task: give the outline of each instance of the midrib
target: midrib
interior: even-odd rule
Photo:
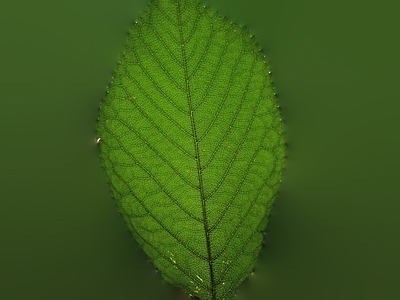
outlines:
[[[185,84],[186,95],[190,114],[190,118],[192,133],[193,141],[195,152],[195,157],[197,170],[197,174],[199,183],[199,188],[198,186],[202,206],[203,224],[205,235],[207,252],[210,275],[210,281],[212,300],[216,300],[216,295],[214,275],[212,259],[210,238],[205,199],[204,193],[202,172],[200,158],[200,153],[198,143],[198,139],[196,130],[196,126],[191,96],[190,87],[188,76],[187,66],[187,62],[185,50],[184,38],[183,37],[182,26],[180,1],[178,0],[177,3],[177,14],[180,37],[183,65]]]

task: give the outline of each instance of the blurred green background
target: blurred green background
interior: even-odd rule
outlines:
[[[228,18],[246,25],[255,35],[272,67],[274,81],[286,126],[288,149],[287,165],[280,193],[273,211],[264,247],[254,274],[244,283],[238,293],[238,299],[399,299],[398,287],[400,262],[400,161],[398,156],[400,141],[400,22],[398,1],[244,0],[201,0]],[[110,196],[104,173],[101,169],[95,139],[97,110],[125,42],[127,30],[149,1],[145,0],[86,1],[2,0],[0,17],[0,299],[142,299],[159,300],[190,299],[186,295],[164,283],[128,232]]]

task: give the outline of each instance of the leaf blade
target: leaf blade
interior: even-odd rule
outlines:
[[[232,297],[239,285],[254,267],[262,241],[262,235],[278,186],[283,164],[284,145],[281,122],[268,72],[266,63],[248,32],[233,23],[229,23],[195,1],[154,0],[130,31],[127,44],[99,114],[98,132],[102,139],[100,145],[103,165],[109,178],[113,194],[132,233],[166,280],[203,299],[223,299]]]

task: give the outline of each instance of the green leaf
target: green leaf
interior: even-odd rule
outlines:
[[[113,195],[129,228],[138,242],[166,281],[201,299],[229,299],[233,297],[240,284],[253,270],[262,244],[263,234],[281,177],[284,159],[283,126],[269,75],[269,67],[250,33],[236,24],[226,20],[194,0],[154,0],[131,28],[126,45],[100,110],[98,125],[102,163],[108,177]]]

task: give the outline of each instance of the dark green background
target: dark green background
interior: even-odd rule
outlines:
[[[256,36],[272,67],[274,81],[286,126],[288,149],[287,165],[279,197],[273,211],[264,248],[254,274],[239,290],[239,299],[394,299],[400,297],[398,288],[400,261],[400,202],[399,162],[400,128],[400,22],[398,1],[245,0],[202,0],[228,18],[247,25]],[[104,174],[100,167],[95,139],[95,125],[98,107],[124,44],[128,28],[149,1],[145,0],[92,1],[2,0],[0,17],[0,299],[144,299],[157,300],[189,299],[184,294],[164,283],[128,232],[111,198]]]

